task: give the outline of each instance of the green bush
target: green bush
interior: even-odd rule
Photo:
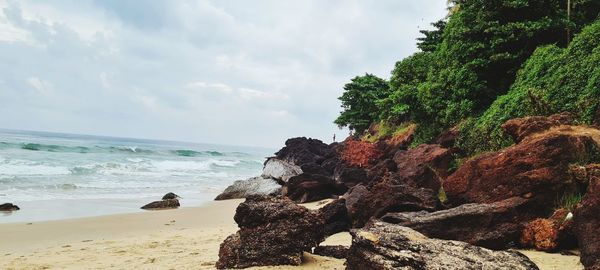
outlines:
[[[532,115],[547,115],[567,111],[573,113],[580,122],[589,123],[593,120],[593,115],[600,103],[600,20],[585,28],[565,50],[552,45],[538,48],[518,73],[518,77],[508,93],[498,98],[480,117],[470,120],[461,127],[461,137],[458,144],[472,154],[482,151],[499,149],[510,144],[511,140],[504,135],[500,127],[505,121],[514,118]]]

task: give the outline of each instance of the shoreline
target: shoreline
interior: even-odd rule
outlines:
[[[144,269],[213,269],[218,256],[220,243],[229,235],[236,232],[238,228],[233,219],[236,207],[243,199],[207,202],[198,207],[185,207],[173,210],[161,210],[39,222],[0,224],[3,239],[0,243],[0,269],[84,269],[129,268],[140,267]],[[531,251],[522,251],[529,257],[543,270],[568,269],[583,269],[577,256],[569,256]],[[303,265],[297,266],[253,267],[248,269],[345,269],[344,260],[325,257],[305,253]],[[324,244],[333,245],[349,245],[351,241],[349,233],[339,233],[328,238]],[[320,201],[303,205],[314,210],[323,204]]]

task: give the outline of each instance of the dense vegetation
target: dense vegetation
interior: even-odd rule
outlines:
[[[370,101],[363,100],[350,106],[345,103],[347,92],[361,89],[349,86],[341,98],[344,110],[336,122],[339,126],[346,126],[360,133],[373,123],[388,122],[397,125],[404,122],[417,122],[416,143],[429,142],[443,130],[459,124],[462,130],[459,144],[469,153],[496,149],[511,142],[499,132],[499,124],[510,118],[535,114],[544,115],[562,111],[574,112],[582,122],[590,122],[598,104],[600,71],[596,66],[600,62],[598,45],[600,38],[599,23],[594,23],[600,12],[600,0],[573,0],[569,8],[566,0],[453,0],[451,4],[450,13],[446,19],[433,24],[434,30],[421,32],[425,35],[417,41],[421,51],[396,63],[387,87],[368,87],[369,94],[354,93],[350,96],[371,97]]]

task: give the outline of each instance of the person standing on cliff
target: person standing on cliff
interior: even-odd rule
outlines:
[[[336,142],[336,135],[334,132],[333,137],[333,142]]]

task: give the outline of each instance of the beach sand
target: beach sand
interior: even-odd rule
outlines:
[[[167,269],[213,269],[218,256],[219,245],[229,235],[238,230],[233,218],[236,207],[242,200],[229,200],[209,203],[202,207],[178,209],[67,220],[28,223],[0,224],[0,269]],[[532,258],[542,270],[561,269],[584,269],[578,262],[578,257],[527,251],[526,255]],[[343,260],[318,256],[305,253],[304,262],[301,266],[255,267],[251,269],[344,269]],[[349,233],[340,233],[328,238],[325,244],[338,245],[349,245],[351,240]],[[316,208],[319,202],[306,205],[310,208]]]

